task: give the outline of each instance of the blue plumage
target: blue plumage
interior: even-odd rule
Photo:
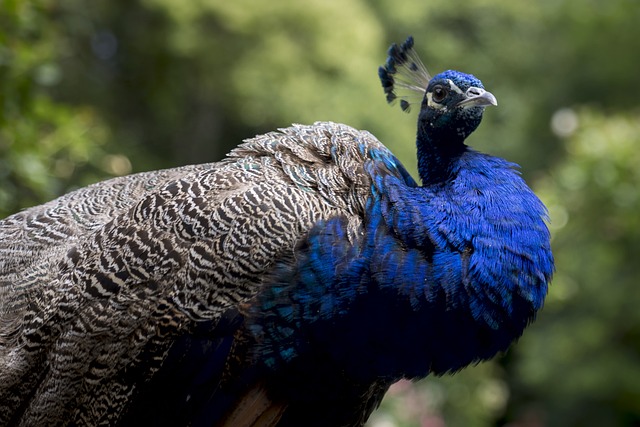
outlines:
[[[384,360],[422,351],[414,367],[397,363],[398,370],[378,365],[371,373],[395,379],[452,371],[506,349],[541,307],[553,267],[543,206],[508,162],[469,150],[458,161],[455,184],[429,187],[412,187],[392,176],[383,179],[370,200],[362,238],[354,244],[348,241],[338,218],[314,228],[294,267],[287,265],[277,272],[278,284],[265,290],[260,297],[262,304],[252,307],[252,328],[259,336],[261,356],[265,356],[271,366],[277,365],[276,359],[286,360],[311,349],[315,338],[303,335],[320,327],[340,329],[351,321],[350,307],[358,297],[364,301],[374,289],[388,296],[367,307],[373,314],[382,315],[394,301],[409,310],[396,313],[403,325],[394,325],[394,317],[386,318],[383,330],[368,328],[352,331],[353,335],[337,346],[351,349],[354,336],[373,335],[367,339],[391,351]],[[409,343],[395,342],[394,337],[406,322],[407,316],[416,318],[411,328],[416,335]],[[361,355],[372,349],[353,348],[353,365],[359,369]],[[286,317],[272,307],[287,307]],[[452,344],[461,350],[453,357],[450,353]],[[419,337],[423,344],[422,348],[413,341]],[[445,342],[438,342],[441,334],[447,337]],[[299,345],[305,348],[292,352]],[[283,321],[287,329],[279,328]]]

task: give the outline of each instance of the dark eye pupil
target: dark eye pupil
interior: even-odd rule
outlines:
[[[441,102],[445,98],[447,93],[445,89],[441,86],[436,86],[433,91],[433,100],[437,102]]]

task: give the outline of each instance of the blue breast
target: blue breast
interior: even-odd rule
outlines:
[[[468,150],[457,162],[454,182],[427,187],[417,187],[394,169],[392,161],[375,161],[367,166],[374,185],[358,241],[348,241],[344,218],[337,217],[317,225],[298,249],[296,264],[280,264],[274,273],[273,284],[264,290],[249,317],[250,330],[258,337],[258,358],[274,370],[298,358],[313,360],[315,365],[336,368],[364,381],[379,378],[423,377],[430,373],[454,371],[476,361],[489,358],[508,347],[541,308],[553,268],[544,207],[508,162]]]

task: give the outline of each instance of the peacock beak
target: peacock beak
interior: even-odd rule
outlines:
[[[465,98],[455,106],[466,108],[476,106],[497,106],[497,100],[493,94],[481,88],[475,87],[470,87],[465,94]]]

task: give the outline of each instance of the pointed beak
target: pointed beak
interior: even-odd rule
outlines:
[[[493,94],[481,88],[475,87],[470,87],[465,94],[465,98],[455,106],[461,107],[486,106],[497,106],[497,100]]]

